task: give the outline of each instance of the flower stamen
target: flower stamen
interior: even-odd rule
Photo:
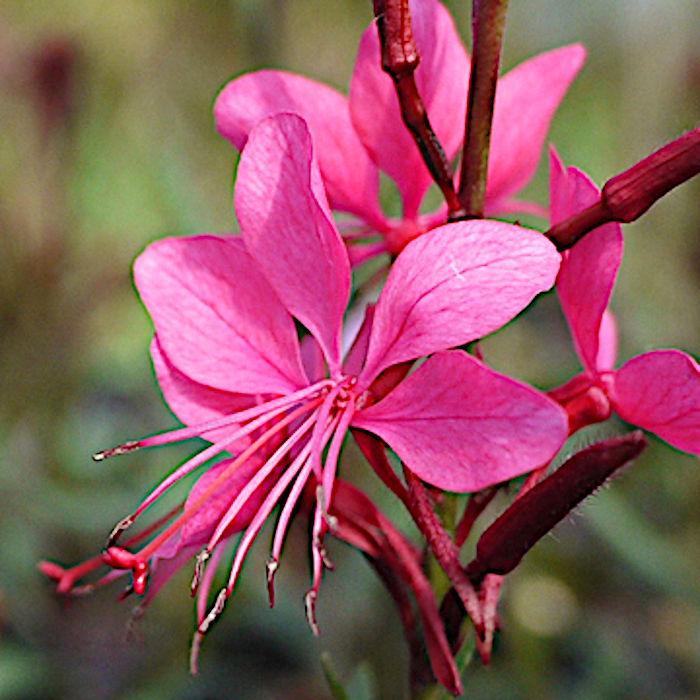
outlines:
[[[143,586],[144,590],[147,577],[147,561],[156,551],[163,544],[201,509],[215,492],[221,488],[234,472],[264,445],[291,423],[306,413],[313,410],[323,402],[324,398],[316,398],[301,406],[281,419],[259,437],[249,446],[216,478],[193,504],[189,507],[167,528],[139,552],[130,559],[125,554],[132,554],[122,548],[112,547],[106,551],[121,550],[119,554],[115,551],[113,560],[116,564],[115,568],[127,568],[127,562],[139,581],[139,587]],[[209,450],[205,450],[189,463],[202,458],[200,457]],[[221,443],[217,445],[211,445],[219,451]],[[208,455],[201,463],[212,455]],[[195,468],[190,466],[190,471]],[[285,444],[289,444],[291,438]]]
[[[111,457],[129,453],[144,448],[164,445],[200,437],[204,434],[250,420],[266,413],[276,411],[275,415],[306,398],[313,398],[324,392],[334,383],[330,380],[324,379],[300,390],[246,409],[209,421],[176,429],[138,440],[132,440],[112,448],[95,453],[92,458],[96,461],[102,461]]]

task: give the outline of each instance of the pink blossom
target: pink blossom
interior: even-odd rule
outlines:
[[[619,224],[608,224],[594,230],[563,255],[557,286],[562,307],[571,331],[576,349],[584,368],[584,373],[549,394],[566,405],[573,428],[607,418],[612,408],[623,419],[652,432],[679,449],[700,455],[700,367],[692,357],[676,349],[658,350],[634,357],[617,370],[613,369],[617,352],[617,335],[614,318],[608,307],[623,254],[622,230]],[[600,191],[585,173],[573,167],[565,168],[553,150],[551,156],[551,199],[552,223],[556,223],[599,201]]]
[[[164,397],[187,427],[122,445],[99,455],[104,457],[200,436],[213,443],[174,471],[118,527],[103,560],[118,570],[132,570],[136,592],[144,592],[151,564],[171,542],[201,546],[193,588],[203,580],[209,588],[212,567],[203,568],[208,558],[218,556],[231,533],[246,527],[235,553],[228,581],[208,615],[200,597],[199,626],[193,650],[194,664],[200,640],[233,591],[250,547],[277,504],[281,506],[268,569],[270,590],[289,522],[305,486],[315,485],[312,550],[314,579],[306,600],[310,623],[316,629],[314,605],[327,559],[322,541],[329,526],[336,472],[343,441],[349,427],[371,432],[386,441],[413,472],[431,484],[450,490],[473,491],[529,471],[550,459],[566,438],[566,416],[559,406],[537,391],[495,372],[460,350],[448,350],[497,330],[556,280],[560,257],[550,242],[538,233],[500,222],[474,221],[446,225],[409,244],[395,262],[380,297],[343,362],[343,318],[349,299],[351,279],[348,254],[330,213],[307,125],[298,115],[282,114],[261,121],[252,131],[239,167],[235,201],[243,237],[205,235],[161,240],[153,244],[135,261],[135,283],[155,325],[153,360]],[[116,545],[116,537],[178,481],[225,450],[234,455],[203,474],[178,517],[137,553]],[[390,367],[436,353],[381,398],[374,393],[377,378]],[[311,333],[300,344],[294,318]]]
[[[392,80],[381,68],[379,41],[374,23],[362,34],[348,99],[330,87],[298,75],[275,70],[265,70],[244,75],[230,82],[219,95],[214,109],[218,131],[241,151],[253,126],[263,117],[280,112],[298,112],[308,123],[318,148],[320,171],[332,208],[353,215],[353,222],[345,222],[344,236],[350,244],[353,264],[387,251],[397,253],[415,237],[446,220],[445,210],[422,215],[420,207],[432,180],[414,141],[402,122]],[[581,45],[572,45],[541,54],[519,65],[499,81],[496,96],[487,187],[487,213],[522,211],[542,213],[540,206],[513,199],[534,176],[551,119],[586,57]],[[415,77],[433,127],[450,161],[455,158],[462,142],[469,66],[469,60],[448,11],[436,0],[412,0],[411,5],[414,35],[421,58]],[[402,219],[388,219],[382,211],[378,199],[380,170],[394,180],[402,197]],[[378,234],[382,237],[369,243],[366,239]]]

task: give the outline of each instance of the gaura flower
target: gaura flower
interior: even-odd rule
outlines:
[[[608,418],[613,409],[623,420],[655,433],[678,449],[700,455],[700,367],[692,357],[676,349],[657,350],[634,357],[618,369],[614,369],[617,351],[617,332],[614,318],[608,307],[623,255],[623,236],[620,224],[608,224],[593,230],[562,256],[562,263],[557,282],[559,298],[585,372],[549,394],[567,408],[573,429]],[[551,207],[553,224],[575,214],[599,200],[600,191],[585,173],[574,167],[565,168],[553,150],[551,156]]]
[[[305,122],[298,115],[282,114],[261,121],[252,131],[240,163],[234,200],[242,237],[205,235],[154,242],[135,262],[135,283],[155,325],[153,360],[164,397],[187,427],[122,445],[97,456],[103,457],[198,436],[213,443],[173,472],[115,530],[102,560],[120,570],[132,570],[136,593],[145,592],[152,559],[175,537],[192,544],[188,531],[194,527],[204,545],[197,559],[194,587],[204,578],[210,586],[212,567],[203,567],[208,558],[219,556],[224,542],[244,523],[246,530],[236,549],[228,581],[208,615],[201,604],[193,660],[202,637],[232,594],[248,551],[272,510],[281,505],[268,568],[270,591],[289,523],[306,484],[316,488],[312,543],[313,581],[306,599],[309,622],[316,629],[314,605],[327,559],[323,548],[342,443],[350,426],[381,437],[420,478],[445,490],[474,491],[526,472],[550,459],[566,438],[566,415],[557,404],[535,390],[491,370],[463,351],[447,350],[488,334],[515,316],[538,293],[554,284],[560,257],[550,242],[538,233],[500,222],[462,222],[441,227],[411,243],[397,259],[374,309],[343,362],[341,345],[343,318],[351,287],[350,265],[345,246],[332,218]],[[225,450],[234,456],[206,471],[180,515],[136,553],[115,543],[122,531],[179,480]],[[372,386],[385,369],[436,353],[377,402]],[[305,366],[295,320],[307,330]]]
[[[402,121],[393,82],[381,68],[380,46],[375,22],[362,35],[348,98],[331,88],[308,78],[276,70],[264,70],[240,76],[223,89],[215,104],[215,118],[218,131],[242,151],[253,125],[266,116],[281,112],[296,112],[306,120],[316,143],[321,174],[332,209],[355,216],[344,231],[353,265],[385,252],[398,253],[409,241],[446,220],[446,210],[422,215],[420,206],[432,181],[416,145]],[[521,211],[543,213],[539,206],[513,199],[534,176],[551,118],[585,59],[585,49],[578,44],[550,51],[522,63],[499,81],[496,93],[487,182],[487,214]],[[415,77],[434,130],[451,162],[455,158],[462,141],[470,61],[448,12],[438,0],[414,0],[410,3],[414,36],[421,58]],[[402,199],[402,219],[387,219],[379,204],[379,171],[386,173],[396,183]],[[364,245],[355,245],[378,233],[381,239]]]

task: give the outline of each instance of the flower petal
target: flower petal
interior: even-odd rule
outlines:
[[[135,262],[134,275],[137,288],[154,322],[161,347],[171,363],[184,375],[195,382],[226,392],[283,394],[298,389],[307,383],[302,367],[294,324],[273,290],[256,267],[240,238],[204,236],[165,239],[151,244]]]
[[[320,346],[314,336],[310,335],[305,335],[302,339],[300,345],[302,361],[306,373],[309,378],[311,383],[317,382],[326,377],[326,368],[324,355]]]
[[[553,245],[539,233],[506,223],[480,220],[454,223],[435,229],[412,241],[396,259],[377,304],[363,380],[368,383],[385,368],[393,364],[466,343],[495,331],[526,307],[535,295],[551,287],[558,272],[560,257]]]
[[[599,371],[607,371],[613,369],[616,363],[617,359],[618,339],[617,324],[615,317],[609,309],[605,309],[600,326],[598,349],[598,353],[596,359],[596,366]]]
[[[260,467],[262,462],[261,458],[254,458],[237,469],[226,482],[211,493],[205,504],[193,513],[191,518],[186,521],[181,528],[156,549],[152,557],[152,561],[171,559],[185,550],[196,553],[210,538],[219,522],[235,498]],[[246,528],[252,519],[270,487],[269,478],[254,492],[228,527],[225,533],[227,537]],[[194,484],[188,495],[183,512],[187,512],[188,508],[192,508],[214,482],[230,465],[235,459],[226,459],[207,469]]]
[[[261,121],[252,131],[239,165],[235,199],[236,209],[247,248],[290,312],[314,334],[326,354],[331,370],[338,369],[340,361],[340,334],[343,315],[349,298],[350,280],[350,267],[345,247],[332,219],[315,159],[309,129],[301,117],[291,114],[280,114]]]
[[[655,351],[632,358],[615,373],[612,396],[616,411],[625,420],[653,432],[676,448],[700,455],[700,366],[692,357],[678,350],[669,349]]]
[[[208,422],[245,409],[250,408],[254,405],[255,397],[248,394],[240,394],[222,391],[193,381],[174,367],[162,350],[158,338],[154,336],[150,349],[154,369],[163,397],[171,410],[183,424],[190,426]],[[215,442],[224,438],[232,433],[235,427],[228,427],[203,433],[200,437],[211,442]],[[247,443],[251,440],[246,437],[240,442]]]
[[[344,372],[351,375],[356,375],[360,373],[365,359],[374,316],[375,305],[370,303],[365,306],[361,323],[352,342],[344,360]],[[346,330],[348,325],[346,322]]]
[[[380,402],[356,414],[352,424],[379,435],[421,479],[442,489],[461,492],[474,492],[522,474],[548,462],[563,444],[568,432],[566,414],[558,405],[539,392],[488,368],[464,352],[451,351],[437,354],[426,362]]]
[[[598,364],[603,316],[610,301],[623,254],[623,234],[619,224],[607,224],[592,231],[562,255],[562,263],[557,282],[557,288],[564,314],[570,327],[577,351],[584,367],[593,374],[608,367],[606,357],[603,367]],[[598,201],[601,192],[585,173],[573,167],[565,168],[553,148],[550,153],[551,165],[551,183],[552,225],[579,212]]]
[[[379,179],[378,170],[367,154],[356,134],[351,122],[347,99],[334,89],[299,75],[276,70],[263,70],[242,76],[230,82],[218,96],[214,109],[217,130],[239,150],[243,150],[251,130],[260,121],[266,117],[283,112],[291,112],[300,115],[307,122],[315,143],[319,166],[332,208],[356,214],[376,228],[384,229],[384,218],[378,204]]]
[[[522,190],[533,176],[539,163],[542,147],[553,116],[570,85],[585,61],[586,53],[583,46],[577,44],[549,51],[524,62],[506,74],[497,84],[489,159],[487,194],[489,200],[504,199]]]
[[[182,528],[180,546],[203,545],[209,540],[218,524],[242,489],[260,468],[264,460],[258,456],[254,456],[234,472],[221,487],[217,488],[209,497],[204,506],[195,512]],[[274,473],[257,488],[226,529],[226,537],[247,527],[257,511],[274,481]],[[188,496],[185,506],[185,512],[197,502],[221,474],[227,469],[234,460],[230,458],[210,467],[195,483]]]
[[[371,24],[361,38],[350,90],[350,109],[353,122],[361,140],[378,166],[396,181],[403,199],[404,218],[413,219],[417,216],[421,201],[432,180],[413,139],[403,123],[392,79],[381,69],[381,53],[376,23]],[[411,0],[410,5],[414,38],[420,55],[420,63],[415,73],[415,78],[433,128],[451,161],[462,139],[469,68],[469,61],[451,17],[443,5],[435,0]]]

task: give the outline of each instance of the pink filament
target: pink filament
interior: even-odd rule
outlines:
[[[224,417],[192,426],[181,428],[163,433],[137,441],[140,447],[149,447],[163,445],[186,440],[195,437],[199,437],[208,432],[246,421],[269,412],[271,416],[280,413],[291,405],[299,402],[310,395],[315,394],[333,383],[329,380],[323,380],[298,391],[245,410],[230,414]]]
[[[260,427],[286,410],[289,406],[285,405],[274,409],[257,418],[235,432],[230,436],[209,446],[182,465],[174,472],[160,483],[142,502],[131,517],[136,518],[148,508],[176,483],[211,458],[223,451],[241,438]]]
[[[302,415],[311,411],[321,403],[323,399],[317,398],[301,406],[287,415],[259,437],[249,446],[214,480],[200,497],[175,521],[162,533],[142,550],[139,554],[139,559],[144,560],[151,556],[170,536],[176,532],[196,513],[202,508],[214,492],[221,488],[226,481],[233,473],[275,435]]]
[[[255,491],[288,453],[311,428],[319,411],[315,411],[272,455],[263,466],[238,494],[226,513],[220,520],[206,548],[212,551],[238,513]]]
[[[275,531],[271,556],[271,562],[268,568],[268,590],[271,607],[274,603],[274,576],[281,552],[282,547],[293,511],[313,469],[313,460],[309,459],[298,476],[292,488],[285,504],[280,514],[279,520]],[[322,439],[322,445],[326,444],[340,420],[336,417],[327,428]]]

